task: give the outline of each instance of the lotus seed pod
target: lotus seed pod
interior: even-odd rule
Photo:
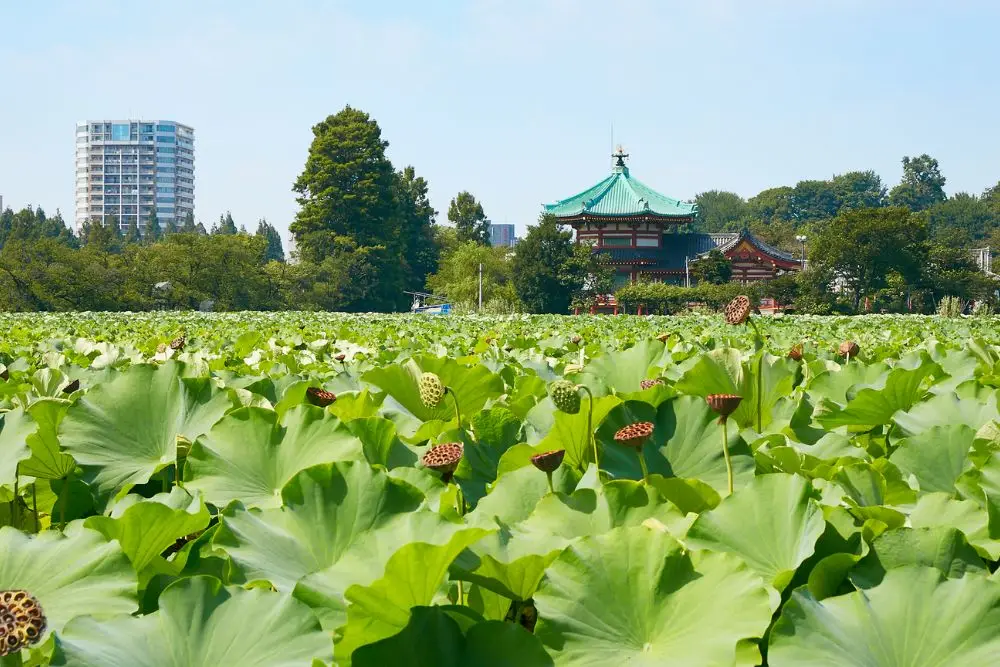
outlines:
[[[655,386],[660,386],[665,385],[664,381],[660,378],[655,378],[651,379],[645,379],[640,382],[640,387],[643,391],[651,388]]]
[[[561,464],[565,455],[565,450],[554,450],[535,455],[531,457],[531,463],[540,471],[548,473],[554,472]]]
[[[156,349],[157,353],[158,354],[162,354],[166,352],[167,346],[165,343],[159,343]]]
[[[558,410],[568,414],[577,414],[580,410],[581,404],[581,400],[575,384],[566,380],[558,380],[551,383],[548,388],[549,394],[554,404]]]
[[[855,342],[850,340],[846,340],[841,343],[838,349],[839,356],[856,358],[860,351],[859,345]]]
[[[0,591],[0,657],[10,655],[39,641],[46,627],[46,619],[41,607],[36,598],[26,591],[19,590]]]
[[[429,408],[434,408],[438,406],[443,398],[445,393],[445,386],[437,375],[429,372],[425,372],[420,377],[418,385],[420,398],[423,404]]]
[[[729,324],[734,325],[744,324],[749,317],[751,308],[750,299],[744,295],[740,295],[735,298],[725,307],[724,312],[725,321]]]
[[[711,409],[723,418],[727,417],[737,409],[742,400],[742,396],[731,394],[714,394],[706,397],[706,401]]]
[[[339,362],[343,362],[346,358],[346,354],[342,353],[338,353],[340,354],[335,355],[335,360]]]
[[[620,445],[637,449],[641,449],[653,433],[654,425],[652,422],[637,422],[628,425],[618,430],[614,436],[614,440]]]
[[[422,457],[421,462],[423,466],[437,472],[441,473],[449,479],[456,469],[463,455],[464,447],[463,443],[445,443],[431,447]]]
[[[71,394],[76,391],[80,389],[80,380],[76,379],[67,384],[62,390],[62,393],[67,394]]]
[[[574,335],[571,339],[571,343],[575,345],[579,345],[582,341],[582,337],[578,335]]]
[[[169,346],[171,349],[179,351],[184,349],[186,342],[186,337],[182,335],[170,341]]]
[[[336,400],[336,396],[334,393],[315,387],[309,387],[306,391],[306,397],[310,404],[320,407],[325,407],[331,404]]]
[[[789,351],[787,356],[791,359],[797,361],[801,360],[803,355],[803,346],[800,344],[795,344]]]
[[[575,363],[569,363],[564,368],[564,374],[568,375],[578,373],[584,368],[580,365]]]

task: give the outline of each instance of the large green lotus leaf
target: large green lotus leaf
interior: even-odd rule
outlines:
[[[852,360],[851,362],[837,367],[836,365],[814,375],[806,386],[808,394],[818,399],[825,399],[833,402],[841,406],[845,405],[854,394],[856,386],[875,386],[884,380],[890,370],[887,364],[880,362],[868,365]]]
[[[141,574],[151,565],[156,564],[156,571],[166,571],[167,563],[160,554],[180,538],[193,534],[206,528],[211,518],[208,509],[201,497],[193,497],[181,487],[175,487],[169,493],[159,494],[147,500],[133,494],[128,495],[113,507],[110,516],[94,516],[85,520],[85,525],[101,532],[110,540],[117,540],[136,571]]]
[[[787,586],[799,565],[812,555],[817,541],[826,528],[821,508],[811,497],[813,491],[808,481],[800,476],[776,473],[755,478],[752,482],[721,502],[718,507],[699,516],[688,531],[685,541],[690,547],[732,552],[739,555],[768,582],[780,591]]]
[[[473,582],[484,588],[514,600],[525,601],[531,598],[547,567],[558,555],[561,549],[554,546],[551,540],[536,540],[516,534],[507,525],[499,524],[498,529],[459,555],[451,569],[452,577]]]
[[[382,417],[358,417],[346,423],[348,430],[361,440],[366,460],[373,465],[382,465],[388,469],[392,469],[402,466],[413,466],[419,457],[398,438],[394,422]],[[334,414],[343,421],[338,412]]]
[[[657,364],[663,354],[663,345],[657,341],[645,339],[625,350],[617,351],[608,350],[590,361],[580,375],[580,383],[585,384],[597,394],[637,392],[641,389],[640,382],[649,377],[649,369]]]
[[[744,399],[730,418],[741,427],[756,427],[758,361],[756,357],[744,362],[740,350],[733,348],[720,348],[701,356],[676,384],[675,389],[682,393],[703,397],[713,394],[740,394]],[[764,354],[761,379],[761,401],[762,424],[765,429],[772,421],[774,409],[781,397],[788,396],[793,387],[797,371],[796,363],[790,359]]]
[[[214,577],[198,576],[174,582],[161,594],[158,611],[141,617],[119,617],[105,622],[86,617],[74,619],[60,638],[60,646],[53,664],[71,667],[295,667],[314,665],[314,660],[328,662],[333,658],[332,641],[306,606],[287,595],[263,590],[247,590],[224,586]]]
[[[562,449],[566,452],[563,465],[583,470],[588,463],[593,463],[593,449],[588,436],[588,410],[591,403],[586,396],[582,399],[580,411],[574,415],[555,410],[548,399],[540,403],[531,412],[548,409],[553,411],[551,427],[536,446],[542,451]],[[623,402],[618,397],[610,396],[594,398],[591,428],[596,429],[610,411]]]
[[[603,534],[587,537],[567,548],[549,568],[534,600],[540,618],[535,634],[548,649],[557,665],[569,667],[604,667],[609,665],[706,667],[759,664],[759,655],[751,661],[737,660],[737,645],[764,635],[776,606],[763,582],[741,559],[730,554],[701,551],[687,551],[665,533],[643,527],[618,528]]]
[[[462,464],[456,472],[455,477],[470,503],[476,503],[486,495],[488,487],[497,479],[499,463],[504,453],[521,441],[522,421],[505,407],[496,407],[480,412],[471,420],[476,439],[470,442],[464,433],[456,434],[454,440],[466,439]]]
[[[281,506],[281,490],[299,471],[317,464],[347,460],[364,460],[364,454],[362,442],[332,414],[314,406],[301,405],[289,410],[280,423],[274,411],[257,408],[242,408],[227,415],[195,442],[188,457],[185,473],[188,487],[202,491],[208,501],[220,508],[237,499],[246,505],[264,508]]]
[[[410,620],[411,608],[430,605],[437,595],[450,565],[463,550],[486,534],[485,530],[470,528],[455,532],[447,543],[438,545],[414,542],[402,547],[389,558],[383,576],[369,585],[351,585],[344,595],[349,604],[347,608],[347,623],[341,630],[341,639],[337,642],[338,664],[346,667],[357,648],[396,635],[406,627]]]
[[[860,561],[850,577],[855,585],[862,588],[871,588],[882,581],[887,571],[901,567],[912,565],[934,567],[950,578],[960,578],[968,573],[988,575],[989,571],[984,563],[959,530],[945,527],[927,528],[901,528],[887,531],[874,540],[870,553]]]
[[[918,435],[936,426],[946,426],[954,424],[964,424],[975,430],[992,421],[1000,419],[1000,412],[997,407],[997,392],[991,391],[985,393],[981,400],[967,398],[963,399],[953,392],[936,395],[925,401],[917,403],[907,411],[896,415],[894,420],[897,428],[905,435]]]
[[[955,483],[964,472],[973,466],[969,458],[976,433],[972,428],[958,422],[945,426],[935,426],[924,432],[896,442],[897,448],[888,459],[900,469],[904,476],[911,475],[916,479],[921,493],[945,492],[950,493],[955,491]]]
[[[0,485],[13,485],[18,472],[19,464],[31,457],[31,451],[27,443],[28,438],[38,429],[37,425],[21,407],[16,409],[0,414]]]
[[[860,389],[844,408],[817,416],[817,421],[827,428],[846,426],[857,428],[870,428],[878,425],[890,423],[896,414],[911,409],[926,391],[926,380],[941,369],[932,363],[925,363],[913,369],[896,368],[889,372],[883,387],[877,388],[867,387]]]
[[[990,536],[988,511],[975,502],[968,500],[958,500],[945,493],[933,493],[921,497],[910,513],[910,523],[913,528],[950,527],[961,530],[970,544],[984,557],[994,561],[1000,559],[1000,541]]]
[[[71,456],[61,451],[58,436],[59,426],[71,402],[65,399],[53,398],[43,398],[32,403],[26,411],[37,426],[37,431],[26,438],[31,451],[31,458],[21,463],[19,472],[23,475],[50,480],[64,478],[75,469],[75,461]]]
[[[485,527],[495,527],[497,520],[505,524],[516,524],[527,518],[535,508],[538,502],[549,493],[546,475],[533,466],[529,465],[507,473],[498,478],[492,487],[489,494],[480,500],[473,511],[466,515],[466,522],[470,525]],[[554,488],[557,492],[572,493],[581,477],[573,470],[562,465],[553,475]]]
[[[61,423],[59,435],[62,446],[84,468],[84,477],[92,486],[99,500],[105,503],[110,496],[126,492],[132,485],[145,483],[159,470],[176,462],[178,434],[191,440],[208,429],[232,405],[226,393],[213,387],[204,379],[179,377],[184,367],[174,362],[168,362],[161,367],[142,364],[132,366],[114,379],[96,386],[69,408]]]
[[[724,454],[722,448],[723,431],[714,414],[703,399],[693,396],[681,396],[676,399],[664,402],[654,411],[652,407],[640,402],[630,401],[609,413],[596,433],[603,450],[601,468],[610,472],[617,478],[641,479],[641,468],[634,450],[617,444],[612,438],[617,430],[634,421],[654,421],[654,433],[642,451],[649,470],[664,476],[699,480],[720,491],[726,490],[728,485]],[[730,423],[728,443],[738,485],[751,480],[755,464],[735,425]]]
[[[418,382],[422,372],[432,372],[437,374],[443,383],[453,391],[463,414],[466,418],[482,409],[488,400],[499,397],[504,392],[504,384],[501,378],[482,365],[467,367],[447,358],[425,356],[398,364],[387,365],[370,370],[363,375],[362,379],[389,394],[382,406],[383,413],[397,423],[400,433],[407,437],[414,435],[421,422],[436,420],[451,420],[455,418],[454,404],[451,396],[445,396],[436,408],[427,408],[420,399]]]
[[[386,560],[400,547],[412,541],[445,543],[460,526],[447,522],[440,514],[422,506],[425,498],[419,490],[361,462],[342,462],[315,466],[299,473],[282,489],[282,507],[261,510],[245,508],[238,503],[226,508],[213,544],[226,551],[246,581],[266,580],[280,591],[291,591],[299,580],[308,575],[323,571],[327,580],[339,582],[343,589],[354,583],[367,582],[381,575]]]
[[[803,589],[795,590],[771,632],[767,663],[772,667],[841,667],[848,665],[871,667],[945,667],[994,665],[1000,655],[1000,585],[978,575],[946,580],[938,569],[923,567],[905,567],[888,571],[881,585],[817,602]]]
[[[118,544],[108,541],[99,532],[86,528],[80,520],[69,524],[64,533],[52,530],[31,537],[11,527],[0,527],[0,590],[25,589],[37,597],[48,619],[48,628],[58,633],[69,620],[80,615],[105,616],[130,613],[136,610],[136,575]]]
[[[391,637],[360,648],[356,651],[352,662],[355,667],[385,667],[389,665],[403,665],[409,667],[549,667],[554,665],[537,638],[519,625],[497,621],[482,622],[470,627],[464,637],[459,624],[446,607],[416,607],[411,610],[411,620],[401,632]]]

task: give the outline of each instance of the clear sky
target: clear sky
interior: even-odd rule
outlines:
[[[940,161],[949,192],[980,191],[1000,180],[1000,3],[993,0],[358,0],[351,2],[288,0],[178,0],[173,2],[23,1],[0,1],[0,194],[12,208],[31,203],[73,218],[74,123],[91,118],[168,118],[196,129],[196,216],[208,226],[228,209],[238,223],[252,227],[263,216],[285,232],[297,208],[291,186],[303,166],[314,123],[350,104],[369,112],[379,122],[397,168],[410,164],[429,181],[432,202],[444,220],[450,198],[465,188],[479,198],[493,221],[517,223],[520,232],[537,218],[541,204],[574,194],[603,178],[610,168],[611,134],[631,153],[632,174],[665,194],[685,199],[708,189],[728,189],[749,197],[764,188],[859,169],[875,169],[889,186],[900,180],[900,157],[928,152]]]

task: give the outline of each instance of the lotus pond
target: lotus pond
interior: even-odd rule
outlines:
[[[730,325],[719,315],[672,317],[436,317],[314,314],[0,314],[0,665],[104,667],[411,666],[940,667],[1000,665],[1000,319],[942,319],[935,317],[761,318]]]

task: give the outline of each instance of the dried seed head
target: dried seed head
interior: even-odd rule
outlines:
[[[729,324],[734,325],[744,324],[749,317],[751,308],[750,299],[744,295],[740,295],[735,298],[725,307],[724,312],[725,321]]]
[[[657,340],[661,342],[666,343],[669,339],[671,334],[667,333],[662,333],[657,336]]]
[[[803,346],[800,344],[796,344],[790,348],[787,356],[791,359],[797,361],[801,360],[803,355]]]
[[[655,425],[651,422],[637,422],[628,425],[618,430],[614,435],[614,439],[619,445],[640,449],[652,435]]]
[[[76,379],[69,383],[62,389],[62,393],[67,394],[71,394],[76,391],[80,389],[80,380]]]
[[[577,414],[581,406],[581,400],[575,384],[566,380],[558,380],[551,382],[548,388],[548,393],[557,409],[568,414]]]
[[[309,387],[306,391],[306,397],[310,404],[320,407],[325,407],[331,404],[336,400],[336,396],[334,393],[315,387]]]
[[[706,396],[706,401],[710,408],[722,418],[726,418],[736,410],[742,400],[742,396],[734,394],[714,394]]]
[[[857,357],[860,351],[859,345],[855,342],[850,340],[845,340],[839,345],[838,352],[839,355],[844,357],[849,356],[853,358]]]
[[[578,335],[574,335],[571,339],[571,343],[575,345],[579,345],[582,341],[582,337]]]
[[[167,347],[165,343],[159,343],[156,350],[158,354],[162,354],[166,351]]]
[[[340,354],[335,355],[335,360],[339,362],[343,362],[346,358],[346,354],[342,353],[338,353]]]
[[[531,457],[531,463],[538,469],[543,472],[550,473],[555,471],[561,464],[565,455],[565,450],[554,450],[535,455]]]
[[[640,386],[642,390],[646,390],[651,388],[657,386],[665,385],[664,381],[660,378],[654,378],[652,379],[645,379],[640,382]]]
[[[9,380],[9,373],[8,369],[4,368],[0,373],[0,380],[7,381]]]
[[[429,372],[425,372],[420,376],[418,384],[420,398],[423,404],[429,408],[434,408],[438,406],[443,398],[445,393],[445,386],[437,375]]]
[[[9,655],[38,642],[45,630],[47,621],[40,604],[29,592],[21,590],[0,591],[0,657]]]
[[[451,474],[455,471],[463,455],[464,447],[463,443],[445,443],[431,447],[422,457],[421,462],[423,466],[430,469],[443,474],[450,479]]]
[[[169,346],[171,349],[179,351],[184,349],[186,342],[186,337],[182,335],[170,341]]]

